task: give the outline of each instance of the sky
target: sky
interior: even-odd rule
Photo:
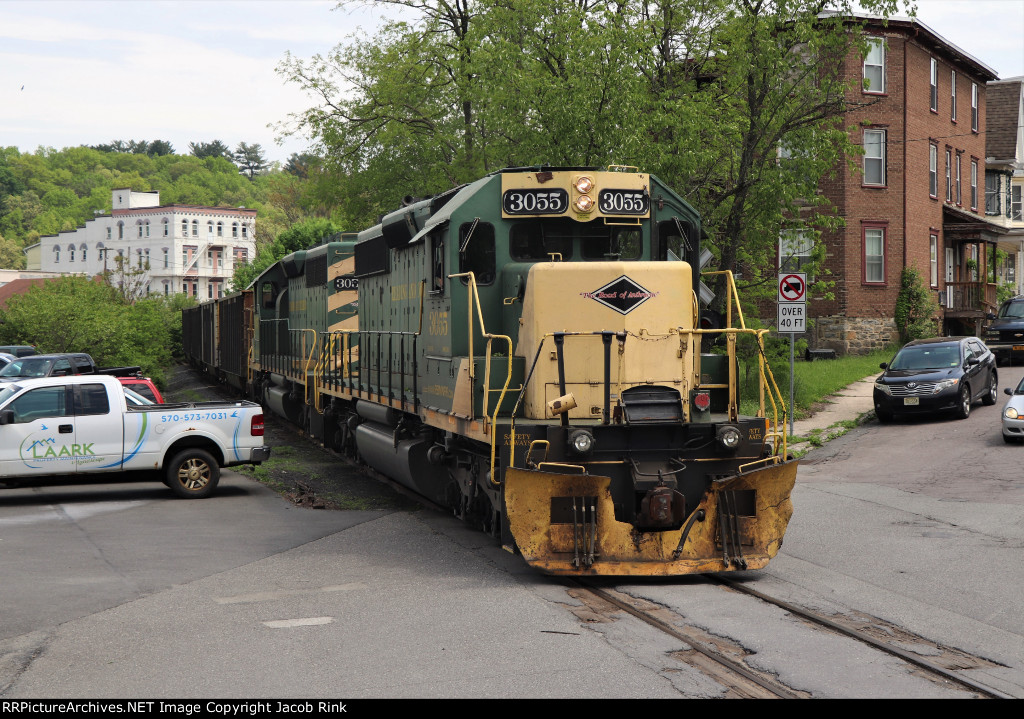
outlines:
[[[179,154],[188,154],[189,143],[220,140],[233,149],[239,142],[259,143],[270,161],[285,162],[292,153],[306,151],[309,142],[300,136],[283,139],[273,126],[313,105],[313,100],[274,72],[287,53],[303,59],[326,53],[355,34],[366,37],[397,10],[377,7],[370,2],[354,3],[338,11],[334,0],[144,0],[0,0],[0,146],[14,146],[27,153],[39,148],[102,144],[117,140],[168,140]],[[1002,78],[1024,76],[1024,0],[917,0],[919,21],[994,70]]]

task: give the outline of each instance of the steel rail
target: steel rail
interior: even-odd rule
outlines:
[[[983,684],[963,675],[935,664],[919,656],[874,638],[867,634],[842,625],[814,612],[773,597],[739,583],[731,579],[714,575],[705,575],[710,579],[734,590],[761,600],[783,609],[793,614],[867,644],[875,648],[965,687],[991,698],[1006,699],[1016,698],[997,689]]]
[[[706,648],[699,641],[680,632],[669,624],[649,614],[630,605],[604,590],[580,580],[573,580],[579,587],[597,596],[649,625],[682,642],[700,654],[762,688],[779,698],[790,699],[800,698],[799,696],[776,683],[768,680],[745,666],[716,651]]]

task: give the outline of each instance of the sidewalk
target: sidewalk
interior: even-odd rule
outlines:
[[[826,399],[828,406],[811,417],[794,422],[793,434],[797,439],[790,439],[788,443],[788,451],[805,451],[815,448],[807,439],[813,435],[826,442],[829,434],[828,428],[842,421],[856,421],[864,414],[873,410],[873,385],[876,377],[873,375],[854,383]],[[788,433],[789,427],[787,422],[786,430]]]

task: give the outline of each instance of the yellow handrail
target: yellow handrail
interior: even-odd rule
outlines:
[[[500,482],[496,481],[494,475],[496,452],[496,433],[494,429],[499,411],[511,380],[513,347],[511,338],[506,335],[490,334],[486,330],[474,272],[468,272],[449,275],[450,279],[468,277],[469,369],[471,394],[474,387],[475,369],[473,350],[473,318],[474,300],[482,336],[487,339],[485,366],[485,380],[483,396],[483,413],[486,422],[487,417],[492,351],[491,352],[492,341],[496,339],[505,341],[508,348],[506,378],[494,410],[493,416],[489,418],[491,439],[490,446],[490,471],[488,477],[493,487],[500,487]],[[472,393],[470,399],[470,412],[472,417],[474,401]]]

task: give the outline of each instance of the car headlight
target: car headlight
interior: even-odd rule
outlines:
[[[952,379],[948,379],[937,382],[933,390],[933,394],[939,393],[949,388],[954,387],[958,384],[958,378],[954,378]]]
[[[891,390],[888,385],[878,381],[874,382],[874,388],[886,394],[891,396]]]
[[[1004,411],[1003,416],[1008,419],[1018,419],[1019,415],[1018,411],[1012,407],[1007,407]]]

